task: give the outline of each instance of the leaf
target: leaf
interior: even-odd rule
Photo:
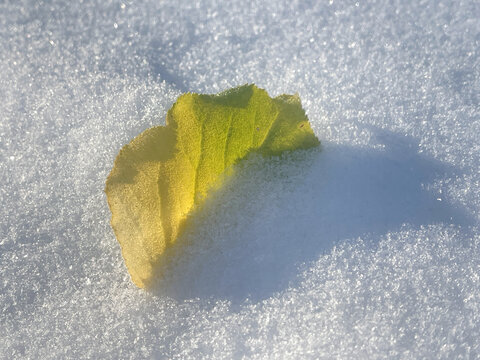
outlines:
[[[190,93],[180,96],[167,114],[166,125],[150,128],[142,133],[122,148],[107,179],[105,190],[112,215],[111,224],[122,249],[122,253],[133,282],[139,287],[144,288],[151,285],[158,267],[163,261],[167,250],[173,246],[181,233],[187,216],[200,204],[214,186],[221,186],[222,175],[237,162],[253,151],[265,155],[277,155],[287,150],[306,149],[320,144],[313,132],[297,95],[282,95],[272,100],[265,91],[253,85],[244,85],[216,95],[205,95]]]

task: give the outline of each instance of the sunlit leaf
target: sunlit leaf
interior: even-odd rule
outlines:
[[[167,114],[166,125],[148,129],[122,148],[107,179],[105,190],[112,215],[111,224],[122,249],[122,253],[133,282],[143,288],[151,285],[159,263],[163,260],[166,250],[174,244],[181,233],[187,216],[201,203],[213,186],[221,186],[222,174],[252,151],[265,155],[276,155],[288,150],[305,149],[319,145],[301,105],[298,95],[282,95],[273,99],[263,90],[253,85],[246,85],[215,95],[187,94],[181,95]]]

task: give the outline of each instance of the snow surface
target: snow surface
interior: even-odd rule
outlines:
[[[480,3],[474,0],[366,1],[140,1],[5,1],[0,4],[0,358],[17,358],[283,358],[480,358]],[[252,158],[240,165],[237,174],[222,190],[212,196],[185,238],[187,249],[166,270],[162,285],[152,293],[139,290],[131,283],[109,223],[110,215],[102,188],[119,148],[149,126],[163,123],[166,112],[182,91],[215,92],[245,83],[255,83],[273,95],[298,92],[323,149],[299,152],[272,159]]]

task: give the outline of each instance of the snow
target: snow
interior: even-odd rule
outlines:
[[[373,1],[254,1],[250,2],[182,1],[113,1],[6,1],[0,3],[0,278],[0,358],[356,358],[475,358],[480,356],[480,4],[475,0]],[[105,179],[121,146],[147,128],[164,122],[166,112],[181,92],[216,92],[245,83],[255,83],[273,95],[298,92],[323,149],[301,152],[270,159],[253,157],[238,166],[237,175],[209,199],[185,238],[187,248],[167,269],[159,288],[149,293],[132,285],[109,223],[110,215],[103,190]]]

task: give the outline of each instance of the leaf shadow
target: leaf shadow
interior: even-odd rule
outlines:
[[[181,300],[196,298],[225,299],[237,304],[246,300],[259,301],[300,281],[298,275],[302,266],[316,259],[342,241],[367,235],[374,239],[386,233],[400,229],[406,224],[414,226],[442,223],[468,227],[475,222],[468,212],[428,188],[435,180],[455,177],[461,173],[459,169],[418,153],[418,143],[413,139],[383,130],[376,130],[376,138],[386,146],[382,149],[363,149],[349,146],[328,144],[320,150],[298,151],[273,158],[251,157],[236,167],[234,173],[218,191],[211,195],[202,208],[193,216],[181,241],[180,249],[173,255],[158,284],[151,292]]]

